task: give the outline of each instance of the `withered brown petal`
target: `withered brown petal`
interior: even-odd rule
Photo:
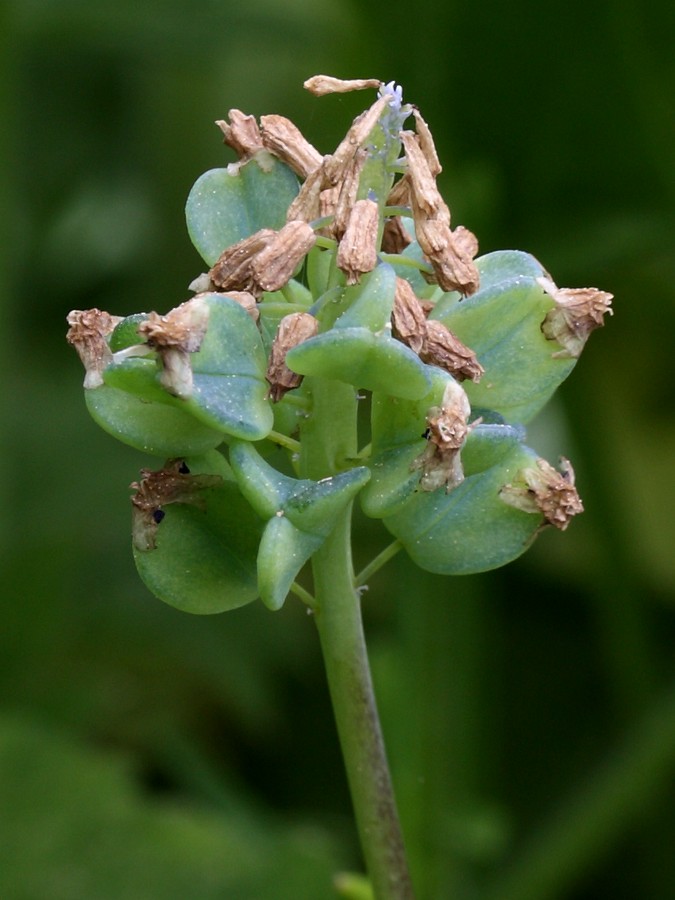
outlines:
[[[141,480],[131,483],[130,488],[136,492],[131,498],[133,514],[132,519],[132,530],[134,546],[141,551],[156,549],[156,539],[158,526],[161,521],[163,507],[172,504],[189,504],[201,507],[204,503],[203,493],[205,489],[216,487],[222,483],[222,478],[217,475],[203,474],[191,475],[183,459],[172,459],[167,461],[162,469],[154,471],[146,468],[141,470]]]
[[[461,252],[457,253],[452,243],[445,251],[430,258],[437,282],[444,291],[457,291],[467,297],[473,294],[479,289],[479,273],[472,259]]]
[[[263,143],[259,128],[254,116],[245,114],[238,109],[231,109],[228,114],[229,121],[217,120],[216,124],[224,134],[224,143],[231,147],[241,158],[250,157],[263,148]]]
[[[407,174],[410,183],[412,199],[414,203],[423,214],[430,218],[443,220],[450,224],[450,213],[437,188],[435,178],[431,171],[426,157],[420,145],[418,137],[413,131],[401,131],[400,136],[405,152],[407,164]]]
[[[371,107],[356,117],[345,137],[338,146],[333,154],[327,157],[324,163],[324,170],[329,183],[335,185],[341,181],[345,170],[358,148],[362,146],[377,123],[380,117],[389,104],[391,98],[385,95],[377,99]]]
[[[343,178],[340,185],[336,186],[336,190],[339,191],[334,213],[333,234],[339,241],[345,232],[350,214],[356,202],[361,173],[368,157],[367,151],[359,147],[345,169]]]
[[[304,257],[313,246],[316,240],[316,234],[307,222],[296,220],[285,224],[257,255],[252,262],[251,272],[255,286],[263,291],[275,291],[286,285]]]
[[[293,313],[284,317],[280,322],[272,345],[266,377],[270,385],[269,395],[274,402],[278,402],[288,391],[298,387],[302,382],[303,377],[292,371],[285,363],[286,355],[290,349],[314,336],[318,333],[319,324],[317,319],[308,313]]]
[[[331,186],[321,190],[320,195],[320,214],[321,218],[334,216],[339,196],[340,190],[340,186]],[[332,227],[327,230],[332,234]]]
[[[309,222],[316,220],[322,215],[321,208],[321,197],[323,178],[323,169],[321,165],[308,176],[302,185],[298,194],[289,206],[286,218],[287,222],[298,220]]]
[[[392,335],[411,348],[415,353],[419,353],[425,342],[427,331],[427,320],[422,306],[411,285],[404,279],[397,277],[396,281],[394,305],[392,312]]]
[[[138,333],[147,340],[148,344],[154,349],[175,348],[189,352],[196,352],[201,345],[208,326],[209,308],[202,295],[197,295],[163,315],[153,312],[138,326]]]
[[[406,153],[411,192],[411,203],[417,239],[424,253],[432,264],[436,281],[444,291],[459,291],[467,296],[475,292],[479,285],[479,274],[473,260],[478,248],[477,241],[472,233],[461,226],[453,232],[450,228],[450,212],[439,192],[427,159],[420,145],[419,138],[414,133],[405,131],[400,134]]]
[[[401,253],[412,241],[412,237],[406,228],[400,216],[395,216],[385,221],[383,230],[382,247],[382,251],[386,253],[397,254]]]
[[[259,318],[259,311],[255,297],[252,293],[243,291],[228,291],[226,296],[242,306],[255,322],[257,322]]]
[[[346,229],[339,244],[336,262],[338,267],[346,274],[347,284],[353,284],[358,282],[360,275],[373,270],[377,264],[377,243],[379,220],[379,208],[377,202],[367,199],[356,201],[349,216]]]
[[[411,185],[409,176],[405,174],[397,181],[396,181],[390,191],[386,201],[386,206],[393,206],[410,207],[411,203]]]
[[[574,470],[568,460],[561,458],[561,471],[559,472],[544,459],[538,458],[535,466],[526,468],[518,473],[514,482],[503,487],[500,492],[501,499],[509,505],[528,513],[542,513],[546,522],[561,530],[565,530],[573,516],[583,512],[583,505],[575,486]]]
[[[470,405],[465,392],[456,382],[448,382],[441,405],[430,408],[426,418],[427,426],[426,436],[428,443],[423,453],[412,462],[411,469],[422,469],[419,487],[422,491],[432,491],[444,486],[447,492],[463,481],[464,477],[460,453],[462,447],[470,430],[468,419],[470,412]]]
[[[253,260],[270,242],[274,237],[276,233],[273,229],[261,229],[250,236],[225,249],[208,274],[215,285],[221,290],[240,290],[255,293],[255,289],[251,271]]]
[[[85,369],[84,389],[92,389],[103,385],[102,372],[112,360],[112,355],[107,339],[122,318],[94,308],[89,310],[73,310],[66,316],[69,327],[66,337],[67,341],[75,348]]]
[[[442,167],[435,146],[434,140],[428,125],[421,115],[416,107],[413,107],[412,113],[415,120],[419,146],[423,153],[427,162],[431,175],[435,177],[442,172]]]
[[[604,317],[606,313],[613,314],[611,303],[613,295],[595,288],[583,288],[577,289],[557,288],[549,278],[539,278],[538,283],[554,300],[555,306],[546,316],[542,325],[542,331],[547,339],[556,341],[563,349],[552,354],[554,358],[578,358],[590,335],[595,329],[604,325]]]
[[[261,117],[260,124],[263,144],[266,149],[293,169],[301,178],[305,179],[322,164],[323,157],[303,135],[297,127],[288,119],[280,115],[267,115]]]
[[[138,334],[146,338],[148,346],[156,350],[162,364],[162,368],[159,378],[160,382],[168,392],[175,396],[185,399],[191,397],[193,386],[193,376],[190,355],[199,349],[206,333],[209,317],[209,308],[203,294],[199,294],[164,315],[151,312],[146,320],[138,326]]]
[[[437,320],[425,320],[426,327],[423,344],[419,355],[424,362],[437,366],[448,372],[459,381],[469,379],[477,383],[484,373],[484,369],[478,361],[474,352],[460,341],[447,327]]]
[[[453,233],[445,221],[425,217],[413,204],[415,211],[415,219],[416,235],[421,248],[431,263],[436,281],[444,291],[458,291],[465,295],[471,295],[478,290],[480,279],[473,257],[478,251],[477,238],[467,229],[460,225]]]
[[[303,85],[305,89],[317,96],[322,96],[333,93],[342,93],[371,88],[380,89],[382,82],[378,79],[340,79],[335,77],[323,75],[316,75],[306,80]]]

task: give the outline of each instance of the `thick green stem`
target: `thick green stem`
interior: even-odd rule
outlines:
[[[372,684],[363,630],[359,597],[352,584],[350,527],[351,509],[347,509],[330,537],[314,557],[313,568],[318,607],[315,616],[320,637],[330,692],[349,783],[360,838],[369,877],[377,900],[410,900],[414,896],[406,861],[403,842]]]
[[[365,863],[376,900],[411,900],[414,896],[406,861],[402,835],[375,700],[363,629],[359,594],[354,587],[351,548],[351,504],[341,515],[333,531],[312,560],[316,603],[315,614],[335,717]],[[301,467],[304,474],[317,479],[332,474],[341,461],[353,457],[356,449],[356,401],[354,389],[325,382],[312,385],[313,413],[307,428],[303,429]]]

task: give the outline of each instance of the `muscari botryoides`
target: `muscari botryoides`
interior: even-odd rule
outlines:
[[[239,160],[204,173],[191,189],[186,208],[188,232],[207,269],[190,284],[190,299],[155,297],[152,305],[167,312],[145,312],[122,318],[96,309],[70,312],[68,337],[85,363],[85,402],[96,423],[119,440],[160,459],[155,469],[143,469],[132,496],[133,557],[144,582],[161,600],[192,613],[216,613],[260,599],[270,608],[279,609],[303,567],[329,536],[336,520],[353,501],[388,530],[419,567],[449,576],[497,568],[519,556],[546,525],[563,529],[582,508],[569,461],[548,462],[526,443],[525,428],[573,369],[588,337],[610,309],[611,295],[593,288],[560,289],[533,255],[511,249],[479,255],[476,236],[452,219],[435,183],[441,169],[430,130],[415,106],[403,103],[400,88],[374,80],[342,81],[318,75],[304,85],[315,94],[375,88],[378,98],[353,123],[334,153],[322,155],[287,118],[273,114],[255,118],[234,109],[218,125]]]

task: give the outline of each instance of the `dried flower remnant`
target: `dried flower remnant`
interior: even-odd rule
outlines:
[[[70,326],[66,336],[68,342],[74,346],[85,368],[84,389],[99,388],[103,383],[102,372],[112,360],[112,354],[107,339],[122,318],[95,308],[88,310],[74,310],[68,313],[67,321]]]
[[[321,190],[319,198],[319,212],[322,219],[334,217],[340,194],[340,185],[326,187]],[[322,229],[326,236],[333,237],[333,226],[332,224],[327,227]]]
[[[240,305],[250,316],[254,322],[258,321],[260,315],[255,296],[249,292],[241,291],[230,291],[225,296]]]
[[[414,239],[405,225],[401,216],[394,216],[385,220],[383,232],[382,245],[383,252],[397,254],[402,252]],[[407,208],[411,206],[410,183],[408,176],[404,175],[392,187],[386,200],[386,207],[403,207]]]
[[[385,220],[383,232],[381,248],[384,253],[395,254],[401,254],[412,241],[412,237],[406,228],[400,216],[395,216]]]
[[[263,145],[266,149],[296,172],[303,180],[322,165],[323,157],[302,134],[292,121],[280,115],[267,115],[260,118],[260,126]]]
[[[255,290],[259,291],[276,291],[285,285],[316,241],[316,236],[312,228],[305,221],[293,221],[287,223],[280,231],[276,232],[266,245],[251,262],[251,274]]]
[[[243,291],[229,291],[225,294],[219,292],[213,283],[208,273],[202,273],[189,284],[188,289],[194,291],[196,295],[212,293],[218,293],[222,296],[226,296],[240,305],[246,310],[256,323],[259,318],[259,313],[255,296],[249,292]]]
[[[336,262],[337,266],[345,273],[348,286],[357,283],[361,275],[374,269],[377,264],[377,242],[379,223],[379,209],[377,204],[374,200],[364,199],[356,202],[350,212],[345,231],[339,244]]]
[[[560,458],[560,473],[544,459],[538,458],[535,467],[526,468],[519,472],[514,483],[505,485],[500,492],[501,499],[509,505],[524,512],[543,514],[546,522],[561,530],[565,530],[573,516],[583,512],[583,505],[575,486],[574,470],[568,460]]]
[[[261,292],[256,290],[252,270],[253,263],[257,255],[274,239],[276,232],[271,229],[260,229],[260,230],[225,249],[208,273],[209,277],[219,290],[226,292],[230,290],[248,291],[256,295]]]
[[[287,392],[296,388],[302,383],[303,377],[290,369],[285,363],[286,355],[292,348],[314,336],[318,333],[319,324],[317,319],[309,313],[293,313],[284,317],[280,322],[272,345],[266,378],[270,385],[269,395],[273,402],[278,402]]]
[[[450,213],[438,190],[426,156],[417,136],[412,132],[402,131],[400,135],[406,154],[410,184],[410,196],[417,240],[432,265],[437,282],[444,291],[458,291],[466,296],[475,293],[479,285],[479,275],[473,260],[478,251],[478,243],[474,235],[461,225],[453,232],[450,228]]]
[[[411,285],[404,279],[397,276],[396,280],[394,306],[392,312],[392,335],[411,348],[414,352],[419,354],[424,345],[427,331],[427,321],[424,310]]]
[[[478,382],[484,373],[484,369],[478,361],[474,352],[460,341],[447,327],[437,320],[427,320],[424,343],[419,355],[422,361],[439,367],[450,373],[459,381],[469,379],[474,382]]]
[[[323,75],[317,75],[306,80],[303,85],[305,89],[316,96],[322,96],[334,93],[343,93],[371,88],[379,89],[383,83],[378,79],[340,79],[335,77]]]
[[[355,153],[350,163],[346,168],[340,186],[332,189],[337,194],[337,201],[334,205],[334,220],[332,230],[333,234],[339,241],[344,234],[352,210],[357,200],[360,178],[365,164],[368,158],[368,153],[361,147]],[[330,203],[333,197],[325,199]]]
[[[397,277],[394,305],[392,315],[392,334],[419,355],[422,361],[443,369],[459,381],[469,379],[475,382],[479,381],[484,371],[474,352],[463,343],[438,320],[427,320],[425,308],[415,294],[410,284],[403,279]]]
[[[411,202],[426,217],[445,222],[449,227],[450,221],[450,212],[437,187],[435,178],[432,174],[425,153],[422,149],[417,135],[411,131],[402,131],[399,135],[405,151],[407,166],[406,175],[409,187]],[[415,216],[416,225],[418,216]]]
[[[391,95],[385,94],[377,99],[371,107],[355,118],[349,130],[332,155],[325,157],[323,165],[326,179],[329,184],[335,185],[341,182],[344,173],[356,151],[364,144],[371,132],[378,122],[382,114],[388,107],[391,101]]]
[[[435,178],[442,172],[442,167],[436,149],[431,132],[428,125],[421,115],[416,107],[413,107],[412,112],[416,125],[418,143],[426,160],[431,175]]]
[[[263,142],[260,130],[254,116],[245,114],[239,110],[233,109],[228,112],[229,122],[224,120],[217,120],[216,124],[224,134],[224,143],[234,149],[242,161],[251,157],[263,148]]]
[[[391,207],[410,207],[411,203],[411,184],[409,175],[405,174],[394,183],[387,197],[386,206]]]
[[[173,459],[167,461],[162,469],[156,471],[145,468],[141,470],[141,478],[139,482],[133,482],[129,487],[136,492],[132,498],[132,534],[133,544],[136,549],[142,551],[152,550],[156,548],[157,529],[164,516],[163,507],[175,503],[190,504],[203,508],[205,502],[203,494],[204,489],[216,487],[222,483],[221,476],[205,474],[191,475],[188,467],[183,459]]]
[[[148,346],[157,352],[162,364],[160,382],[168,392],[184,400],[192,395],[193,377],[190,354],[198,351],[206,333],[209,317],[209,308],[202,295],[197,295],[164,315],[153,312],[138,327],[138,334],[146,340]]]
[[[560,289],[548,278],[539,278],[538,282],[544,291],[553,298],[555,306],[547,315],[542,324],[542,332],[548,340],[553,340],[560,344],[563,349],[552,354],[554,358],[578,358],[592,331],[604,325],[604,317],[606,313],[613,314],[611,307],[613,295],[595,288]]]
[[[321,166],[306,178],[297,195],[288,208],[286,218],[287,222],[298,220],[311,222],[319,218],[321,214],[321,198],[323,175],[323,170]]]
[[[450,382],[446,387],[441,406],[431,407],[426,418],[427,428],[425,435],[428,443],[423,453],[412,462],[411,470],[421,469],[422,473],[419,484],[421,490],[429,492],[445,486],[447,493],[464,480],[460,452],[470,430],[468,423],[470,412],[470,405],[465,392],[456,382]]]

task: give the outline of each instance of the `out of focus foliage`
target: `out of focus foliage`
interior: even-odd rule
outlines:
[[[565,534],[544,535],[526,557],[499,573],[457,580],[424,575],[400,557],[374,579],[364,600],[376,680],[415,878],[422,900],[670,899],[675,892],[675,712],[674,393],[671,337],[675,315],[675,222],[673,5],[662,0],[544,5],[528,0],[474,4],[283,0],[166,0],[152,4],[105,0],[9,0],[0,11],[2,238],[0,242],[5,423],[2,507],[2,624],[0,636],[0,889],[3,900],[148,897],[324,898],[334,870],[359,866],[313,623],[294,602],[274,616],[257,604],[221,617],[195,618],[170,610],[144,591],[130,561],[128,486],[147,459],[112,442],[90,421],[82,404],[80,363],[63,338],[67,310],[97,306],[121,315],[141,308],[151,287],[161,312],[181,302],[201,265],[184,229],[183,208],[189,187],[202,170],[231,161],[212,122],[231,109],[289,115],[324,153],[332,150],[361,104],[360,97],[311,98],[300,84],[317,72],[396,79],[431,124],[445,168],[440,182],[455,218],[478,234],[483,252],[507,245],[535,253],[561,286],[595,285],[615,293],[616,316],[596,335],[549,413],[530,427],[531,444],[572,458],[587,511]],[[356,539],[357,565],[366,563],[387,538],[365,520]]]

